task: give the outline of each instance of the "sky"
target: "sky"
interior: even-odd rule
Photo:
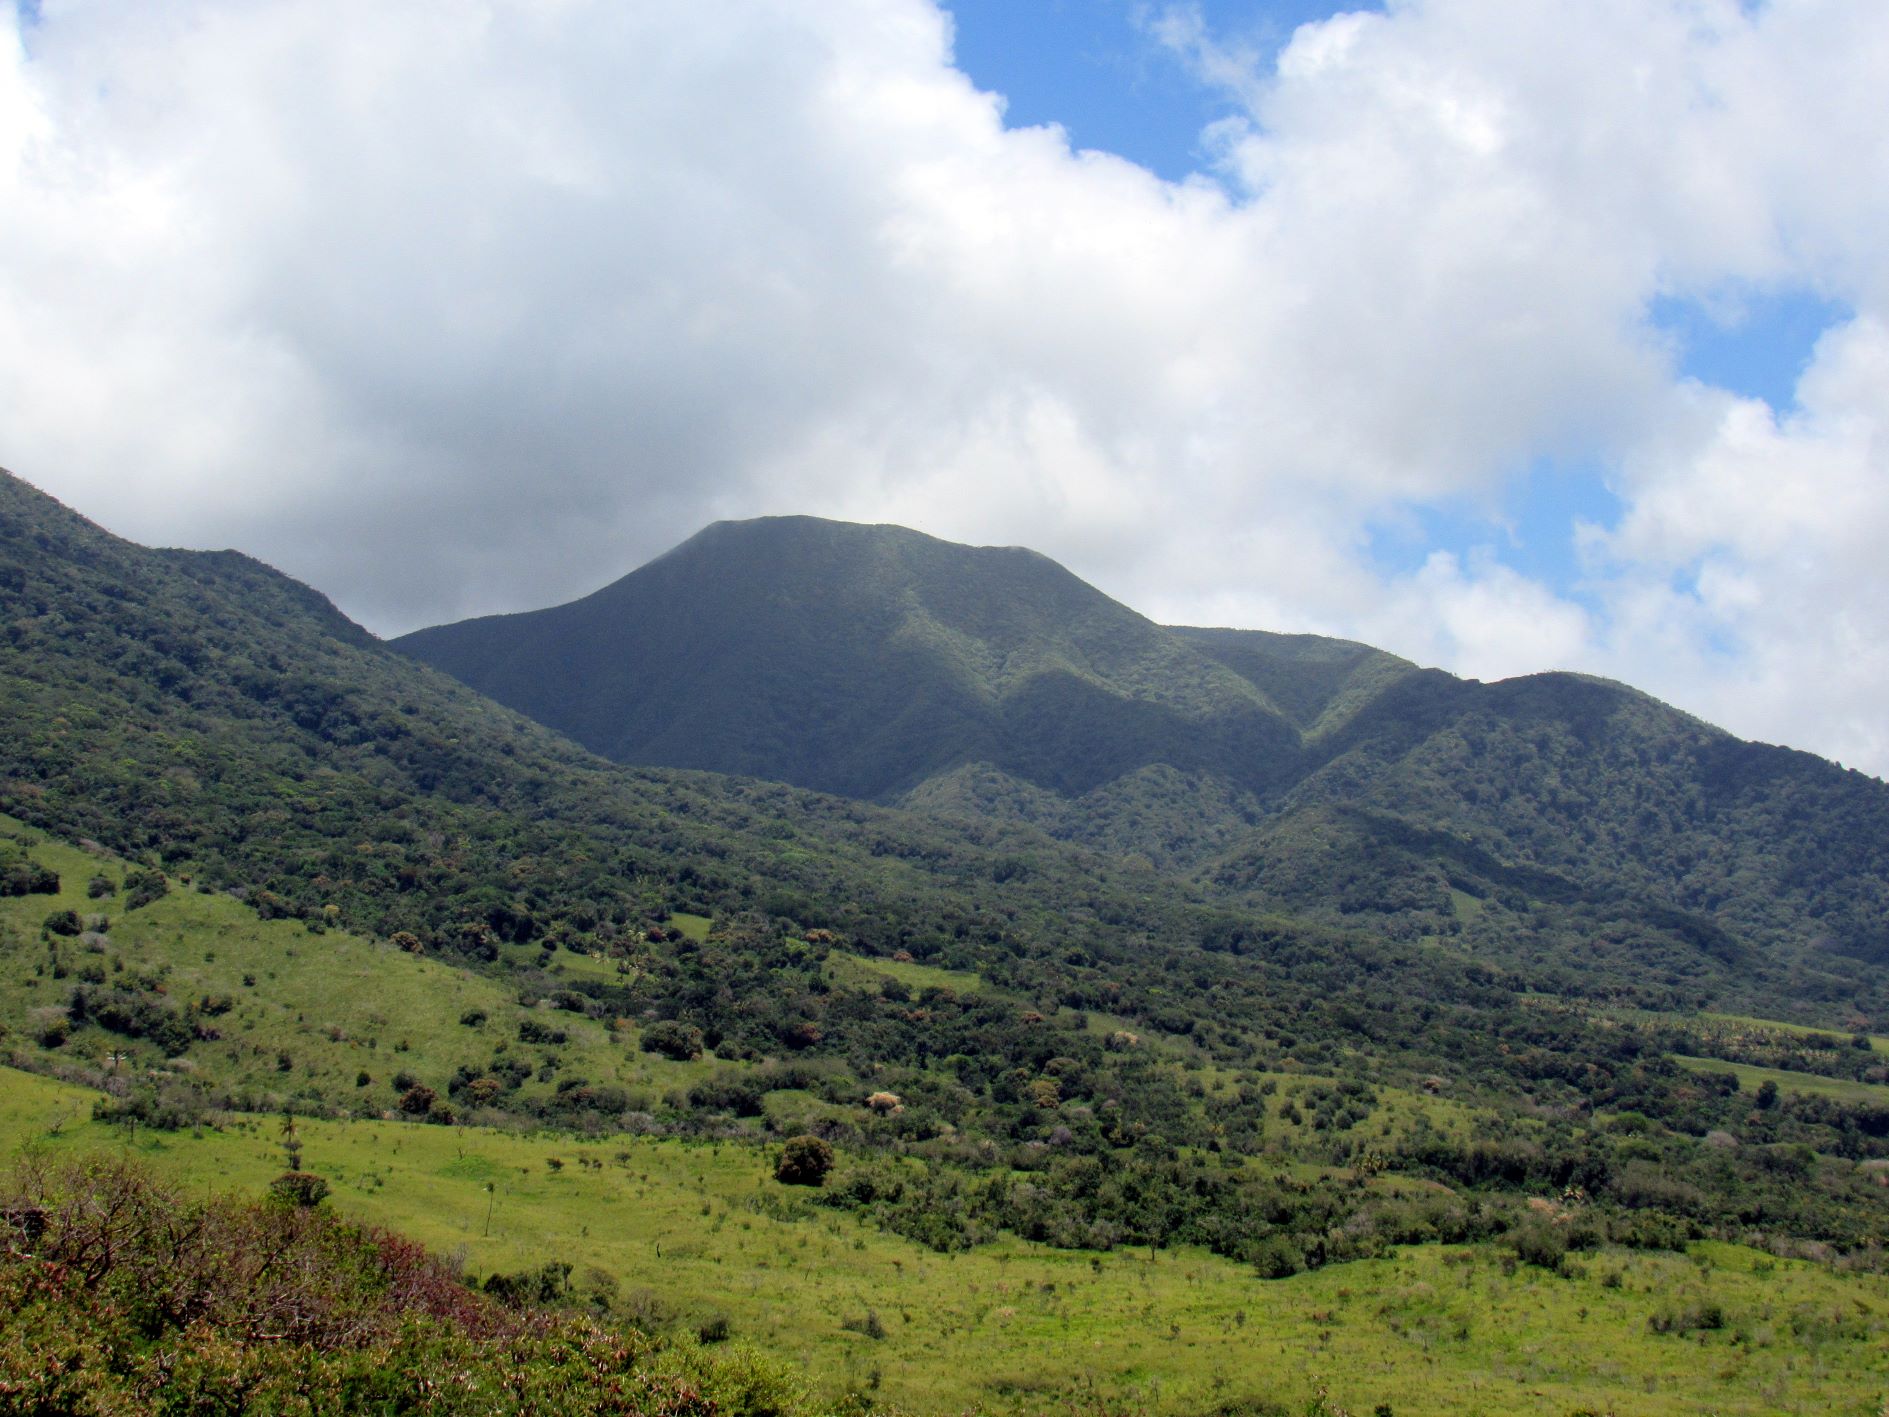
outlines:
[[[1744,736],[1801,746],[1878,776],[1889,773],[1889,120],[1889,6],[1866,0],[1410,0],[1357,9],[1311,0],[694,0],[686,7],[597,0],[167,0],[19,0],[0,12],[0,463],[116,532],[147,543],[242,548],[311,583],[376,632],[569,600],[621,575],[718,518],[794,512],[904,524],[959,541],[1033,546],[1154,619],[1346,635],[1479,679],[1566,668],[1622,679]]]

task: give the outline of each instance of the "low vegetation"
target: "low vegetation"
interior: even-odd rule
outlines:
[[[300,1122],[303,1164],[334,1188],[321,1211],[415,1238],[481,1293],[642,1335],[657,1365],[755,1350],[740,1371],[786,1372],[821,1410],[1057,1410],[1072,1393],[1097,1411],[1304,1413],[1326,1392],[1327,1412],[1595,1411],[1764,1413],[1809,1407],[1870,1414],[1889,1388],[1889,1281],[1710,1241],[1667,1253],[1603,1245],[1543,1264],[1508,1243],[1395,1245],[1380,1256],[1277,1280],[1197,1248],[1065,1250],[1002,1234],[968,1251],[938,1252],[822,1203],[824,1193],[777,1183],[768,1156],[742,1144],[619,1136],[591,1140],[386,1122]],[[195,1133],[156,1134],[88,1120],[90,1098],[64,1085],[15,1074],[0,1091],[0,1145],[31,1144],[37,1168],[57,1174],[106,1150],[114,1168],[129,1154],[160,1191],[210,1173],[248,1197],[263,1197],[285,1164],[278,1122],[237,1117]],[[859,1162],[842,1153],[828,1186],[845,1186]]]

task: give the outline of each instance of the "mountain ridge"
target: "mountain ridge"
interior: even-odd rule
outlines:
[[[1451,891],[1513,902],[1473,929],[1526,931],[1562,942],[1619,929],[1618,910],[1704,939],[1718,929],[1811,956],[1889,957],[1889,787],[1796,750],[1749,743],[1619,682],[1561,670],[1484,684],[1428,669],[1358,642],[1228,628],[1159,626],[1034,553],[959,546],[901,528],[781,518],[721,523],[590,596],[561,607],[415,632],[393,644],[613,758],[737,772],[961,819],[1019,821],[1261,906],[1421,933],[1471,929]],[[1334,894],[1278,856],[1306,832],[1332,844],[1332,808],[1351,808],[1352,891]],[[1608,882],[1608,890],[1549,887],[1559,918],[1543,926],[1514,883],[1563,877]],[[627,680],[668,689],[661,695],[614,693]]]

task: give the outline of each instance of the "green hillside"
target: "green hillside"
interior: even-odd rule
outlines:
[[[1577,988],[1586,952],[1682,991],[1720,987],[1726,968],[1815,1007],[1883,1007],[1870,965],[1889,961],[1889,786],[1805,754],[1741,741],[1623,686],[1565,673],[1483,684],[1416,667],[1367,646],[1305,635],[1158,627],[1028,551],[957,546],[898,528],[778,518],[718,525],[605,589],[564,607],[418,631],[398,647],[614,759],[731,771],[906,806],[943,822],[1020,823],[1250,904],[1403,936],[1447,936],[1488,957],[1561,972],[1556,988]],[[1474,925],[1451,902],[1460,895],[1479,902]]]
[[[682,1347],[712,1322],[800,1374],[822,1410],[1043,1411],[1072,1394],[1099,1411],[1309,1413],[1321,1389],[1333,1405],[1362,1414],[1386,1403],[1395,1414],[1607,1410],[1655,1414],[1821,1410],[1868,1414],[1889,1385],[1889,1282],[1724,1244],[1698,1244],[1684,1254],[1606,1249],[1555,1275],[1495,1247],[1404,1246],[1375,1259],[1282,1280],[1256,1280],[1249,1268],[1197,1249],[1064,1251],[1008,1237],[970,1252],[939,1254],[777,1185],[749,1148],[618,1135],[585,1140],[384,1122],[302,1122],[303,1164],[329,1178],[341,1214],[416,1237],[479,1279],[568,1262],[573,1299],[590,1315],[634,1323]],[[179,1182],[207,1175],[256,1196],[282,1168],[280,1129],[269,1119],[169,1137],[127,1138],[122,1128],[81,1121],[93,1100],[76,1089],[0,1072],[0,1154],[32,1141],[42,1164],[106,1147]],[[708,1371],[725,1386],[736,1368]]]
[[[664,1244],[699,1244],[681,1310],[711,1303],[714,1273],[760,1269],[742,1224],[786,1206],[795,1241],[985,1275],[1039,1257],[1029,1304],[941,1290],[937,1338],[877,1364],[884,1384],[921,1384],[995,1342],[989,1313],[1014,1308],[1000,1389],[953,1388],[967,1401],[1053,1405],[1085,1363],[1043,1366],[1066,1313],[1112,1350],[1161,1329],[1131,1286],[1176,1280],[1220,1296],[1173,1308],[1176,1411],[1241,1400],[1237,1285],[1305,1281],[1321,1312],[1349,1285],[1513,1275],[1548,1312],[1608,1267],[1669,1283],[1689,1246],[1727,1244],[1869,1272],[1879,1266],[1889,1079],[1864,1030],[1885,991],[1882,969],[1795,941],[1647,913],[1644,889],[1510,856],[1456,831],[1330,798],[1344,763],[1415,793],[1437,790],[1375,707],[1402,685],[1454,684],[1348,649],[1298,698],[1255,682],[1274,670],[1205,656],[1201,694],[1226,692],[1326,756],[1287,810],[1253,820],[1243,843],[1201,832],[1229,873],[1255,840],[1278,853],[1257,879],[1190,880],[1153,858],[1072,845],[1027,816],[1076,799],[1010,775],[957,770],[958,791],[1012,795],[1017,811],[922,813],[709,772],[617,766],[373,640],[309,590],[240,555],[152,551],[115,538],[14,479],[0,478],[0,1051],[11,1066],[92,1090],[99,1123],[193,1178],[242,1173],[219,1138],[279,1149],[287,1127],[335,1139],[334,1179],[379,1198],[366,1155],[378,1146],[509,1157],[537,1134],[573,1204],[515,1233],[497,1267],[554,1261],[609,1200],[589,1190],[620,1150],[687,1176],[700,1147],[723,1149],[692,1216],[667,1190]],[[836,1298],[783,1289],[785,1343],[819,1316],[803,1356],[837,1389],[866,1378],[867,1312],[893,1333],[884,1274]],[[1116,780],[1114,831],[1149,844],[1211,776],[1155,763]],[[1615,1328],[1659,1317],[1624,1307],[1563,1365],[1567,1393],[1685,1388],[1676,1362],[1607,1370]],[[1444,1404],[1497,1362],[1546,1384],[1552,1355],[1471,1348],[1428,1387],[1404,1374],[1344,1391]],[[474,1168],[450,1183],[387,1175],[386,1215],[438,1246],[457,1244],[419,1211],[492,1177]],[[1333,1383],[1369,1377],[1363,1348],[1310,1314],[1265,1332],[1280,1346],[1331,1343]],[[834,1149],[825,1185],[791,1191],[768,1178],[787,1141],[805,1135]],[[1116,1364],[1106,1404],[1156,1406],[1149,1373]],[[1380,891],[1441,862],[1439,894],[1387,909]],[[1870,1378],[1844,1347],[1826,1372],[1833,1397],[1859,1400]],[[1382,1318],[1440,1341],[1450,1317],[1426,1299]],[[1062,1286],[1096,1266],[1120,1277],[1077,1302]],[[1131,672],[1070,631],[1092,674]],[[620,1277],[649,1272],[630,1238],[611,1251]],[[1793,1371],[1766,1358],[1749,1371],[1774,1388]],[[1619,928],[1552,945],[1588,917]],[[741,1320],[763,1329],[761,1276]],[[1533,730],[1554,747],[1564,704]],[[1253,646],[1287,665],[1306,646]],[[1301,1394],[1326,1368],[1292,1367]]]
[[[1242,778],[1291,756],[1297,733],[1261,689],[1096,591],[1045,558],[1020,548],[970,548],[905,530],[790,517],[718,524],[611,586],[565,607],[423,630],[395,641],[400,648],[618,761],[698,768],[763,777],[871,800],[891,800],[953,766],[974,761],[1063,794],[1087,791],[1162,755]]]

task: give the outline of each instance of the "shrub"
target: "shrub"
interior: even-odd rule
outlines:
[[[43,922],[43,929],[50,934],[66,937],[75,937],[81,933],[83,927],[81,919],[76,911],[68,909],[54,912],[48,915]]]
[[[831,1146],[820,1138],[810,1135],[800,1135],[785,1142],[775,1173],[776,1179],[785,1184],[821,1186],[833,1166],[834,1156]]]
[[[1564,1231],[1551,1223],[1535,1217],[1530,1217],[1512,1231],[1506,1239],[1522,1262],[1553,1271],[1560,1271],[1569,1246],[1569,1239]]]
[[[874,1340],[882,1340],[887,1336],[887,1332],[877,1312],[869,1308],[862,1315],[841,1320],[841,1328],[851,1332],[855,1332]]]
[[[22,896],[30,894],[56,895],[60,889],[60,879],[56,872],[28,858],[8,854],[0,857],[0,896]]]
[[[1724,1328],[1726,1319],[1722,1306],[1715,1301],[1705,1300],[1683,1309],[1660,1311],[1648,1317],[1647,1325],[1651,1332],[1663,1334],[1670,1333],[1681,1334],[1699,1331],[1715,1331]]]
[[[306,1171],[294,1170],[280,1174],[270,1185],[269,1194],[277,1201],[300,1209],[309,1209],[318,1205],[330,1195],[330,1184],[321,1176]]]
[[[162,872],[148,869],[134,869],[128,873],[125,882],[127,897],[126,908],[132,910],[138,909],[153,903],[168,893],[169,884]]]
[[[700,1029],[674,1020],[663,1020],[652,1024],[643,1031],[640,1046],[643,1051],[655,1053],[677,1061],[688,1061],[700,1056],[703,1049],[703,1036]]]
[[[1252,1262],[1258,1277],[1266,1279],[1286,1278],[1299,1273],[1306,1268],[1305,1254],[1289,1236],[1273,1235],[1259,1242],[1252,1252]]]
[[[752,1081],[738,1074],[721,1074],[697,1084],[689,1089],[687,1099],[691,1107],[705,1111],[729,1112],[740,1117],[755,1117],[763,1114],[763,1090]]]
[[[429,1114],[438,1098],[435,1090],[423,1084],[416,1084],[405,1091],[398,1101],[400,1110],[411,1115],[422,1116]]]

